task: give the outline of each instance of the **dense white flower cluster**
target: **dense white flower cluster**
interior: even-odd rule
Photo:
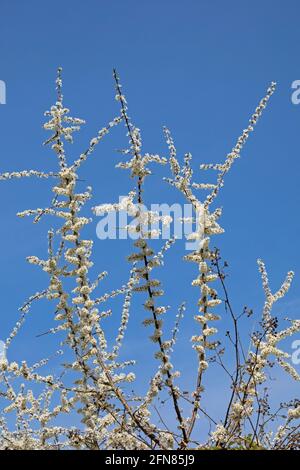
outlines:
[[[117,167],[123,169],[129,169],[132,177],[136,178],[137,190],[130,193],[137,200],[134,207],[132,198],[126,208],[129,214],[134,218],[134,222],[127,226],[127,230],[133,232],[138,236],[134,244],[138,251],[131,254],[127,260],[136,264],[135,270],[139,285],[134,287],[133,291],[145,293],[147,297],[143,307],[152,315],[143,320],[143,324],[154,328],[150,338],[158,347],[158,351],[154,356],[160,361],[159,376],[164,378],[164,384],[168,389],[173,401],[176,416],[184,439],[187,437],[180,408],[178,402],[178,390],[173,381],[177,375],[170,360],[172,341],[163,341],[163,322],[162,317],[167,310],[166,306],[157,306],[157,298],[162,296],[164,292],[160,287],[160,280],[151,278],[153,268],[162,265],[165,252],[173,245],[174,239],[168,240],[159,253],[155,253],[148,243],[148,239],[157,238],[160,233],[159,229],[153,227],[161,223],[168,226],[172,221],[171,217],[161,215],[157,212],[146,210],[143,206],[143,185],[146,177],[152,174],[148,165],[152,163],[167,164],[167,159],[155,154],[142,154],[142,142],[140,130],[133,125],[127,113],[127,102],[121,90],[121,84],[115,71],[114,74],[117,92],[116,99],[121,103],[121,115],[123,116],[129,140],[129,148],[122,152],[126,155],[130,155],[130,159],[125,162],[120,162]],[[110,209],[119,210],[125,207],[121,202],[121,207],[115,205]],[[166,447],[171,447],[167,440]],[[151,387],[149,392],[151,396]]]
[[[283,359],[287,359],[291,356],[277,347],[277,344],[284,339],[300,331],[300,320],[293,320],[291,326],[278,332],[275,329],[274,319],[271,314],[273,304],[285,295],[289,290],[294,274],[293,272],[289,272],[284,282],[278,291],[274,294],[272,294],[265,265],[262,260],[258,259],[258,264],[266,299],[262,315],[264,332],[258,336],[254,336],[252,340],[255,350],[250,350],[248,356],[245,366],[244,374],[241,375],[239,383],[235,385],[235,399],[230,410],[229,419],[229,423],[227,427],[228,435],[228,441],[236,439],[236,435],[240,435],[243,423],[250,418],[254,411],[254,406],[258,393],[258,387],[267,381],[266,370],[270,362],[271,357],[294,379],[299,381],[300,377],[294,368],[287,362]],[[294,410],[288,410],[289,420],[294,416]],[[283,430],[277,432],[277,436],[274,440],[278,439],[278,432],[282,436]]]
[[[8,172],[0,174],[0,180],[7,180],[16,178],[16,179],[35,176],[39,178],[42,178],[57,177],[57,173],[53,173],[53,172],[46,173],[34,170],[22,170],[24,171],[16,172],[12,172],[10,173]]]
[[[222,444],[225,443],[228,438],[228,432],[224,427],[223,425],[219,424],[218,424],[213,432],[212,431],[211,438],[214,442]]]
[[[149,448],[148,440],[159,443],[159,436],[143,414],[132,408],[120,386],[135,381],[135,375],[131,372],[125,374],[117,371],[133,364],[132,361],[116,362],[128,322],[131,297],[137,280],[135,268],[131,270],[129,282],[121,288],[99,297],[94,295],[100,281],[105,277],[106,273],[101,273],[93,283],[89,278],[89,272],[93,264],[91,260],[93,242],[82,237],[81,232],[91,220],[78,214],[91,196],[91,189],[87,188],[86,192],[76,192],[77,170],[108,130],[120,122],[121,118],[116,118],[91,141],[87,151],[69,165],[64,151],[63,139],[72,142],[72,132],[79,130],[82,120],[68,117],[69,110],[63,106],[61,70],[59,68],[56,82],[57,92],[57,103],[45,114],[51,118],[44,127],[54,133],[44,144],[50,144],[58,158],[59,168],[57,173],[46,174],[34,171],[14,172],[1,175],[1,180],[32,176],[44,177],[53,176],[58,180],[53,187],[54,197],[50,207],[23,211],[18,216],[34,216],[37,223],[43,215],[51,215],[62,221],[56,233],[49,231],[48,259],[41,259],[36,256],[28,256],[28,262],[41,268],[49,277],[49,286],[42,292],[31,297],[21,309],[22,316],[5,343],[5,350],[19,331],[33,301],[45,298],[55,303],[54,320],[59,324],[47,333],[64,333],[64,349],[68,346],[74,355],[70,361],[70,354],[64,364],[65,374],[69,371],[77,376],[73,387],[66,386],[59,377],[37,374],[37,369],[46,365],[49,360],[43,360],[30,367],[25,363],[9,362],[4,353],[1,358],[0,381],[6,383],[6,391],[3,395],[9,403],[4,410],[5,414],[16,411],[19,431],[11,431],[4,417],[1,424],[0,448],[27,449],[83,448],[98,449],[100,444],[107,448]],[[110,353],[101,321],[110,313],[100,311],[96,306],[120,294],[125,294],[120,326],[115,345]],[[72,431],[55,425],[55,418],[59,415],[73,411],[81,415],[82,429]],[[28,382],[44,384],[45,389],[39,396],[22,384],[20,391],[16,391],[13,383],[19,376]],[[124,423],[118,401],[128,414],[128,424]],[[55,249],[55,234],[62,238],[57,249]],[[145,434],[142,441],[136,436],[136,429]],[[130,205],[131,194],[124,205]],[[107,429],[115,424],[113,433]],[[61,404],[57,406],[57,398],[60,398]],[[73,284],[71,291],[66,287]]]

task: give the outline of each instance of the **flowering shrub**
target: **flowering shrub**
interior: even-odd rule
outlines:
[[[1,396],[0,449],[120,449],[124,450],[229,448],[248,449],[280,449],[299,448],[299,433],[300,403],[297,399],[283,404],[275,411],[270,408],[266,391],[268,368],[277,365],[298,382],[300,376],[288,361],[289,354],[280,349],[279,342],[300,331],[300,320],[291,320],[289,325],[281,330],[276,317],[272,316],[272,306],[288,292],[294,273],[289,272],[281,287],[274,294],[270,288],[266,268],[262,260],[257,261],[266,298],[258,331],[251,335],[251,346],[246,354],[239,335],[240,320],[251,313],[246,309],[240,317],[234,313],[227,293],[225,267],[221,264],[220,250],[211,248],[211,237],[224,233],[218,222],[222,212],[220,208],[213,208],[227,175],[274,92],[276,83],[271,84],[236,144],[221,164],[201,164],[201,170],[216,172],[215,183],[195,182],[191,154],[187,153],[182,163],[178,160],[174,140],[166,127],[164,133],[169,152],[169,158],[143,152],[140,130],[134,125],[128,115],[127,103],[115,70],[116,99],[120,107],[119,115],[101,129],[78,158],[70,162],[65,151],[65,143],[72,143],[74,133],[80,130],[83,120],[71,117],[63,102],[61,68],[59,68],[56,81],[57,101],[45,114],[48,120],[43,127],[52,134],[44,144],[51,147],[57,159],[57,169],[50,173],[28,170],[0,174],[0,180],[29,177],[53,180],[53,197],[48,207],[31,209],[18,213],[19,217],[32,216],[36,224],[45,216],[55,217],[59,222],[59,229],[48,231],[48,255],[45,260],[33,255],[26,260],[48,274],[48,284],[43,291],[33,294],[20,309],[20,319],[0,349],[0,392]],[[186,307],[184,303],[180,306],[171,332],[166,331],[163,319],[168,310],[162,299],[164,294],[160,281],[154,274],[163,263],[166,252],[177,242],[175,238],[169,238],[157,253],[150,242],[160,236],[160,230],[152,225],[167,226],[173,222],[170,216],[142,209],[144,203],[145,181],[151,173],[151,164],[166,165],[172,174],[164,180],[179,191],[193,209],[193,215],[187,222],[194,223],[196,229],[187,235],[187,240],[193,240],[195,249],[184,257],[195,266],[195,277],[191,282],[199,291],[192,347],[197,358],[194,389],[188,392],[181,389],[172,356]],[[102,140],[115,126],[125,125],[129,147],[121,153],[126,157],[116,167],[129,170],[134,186],[119,203],[95,205],[93,210],[96,215],[126,211],[133,221],[124,228],[134,236],[134,251],[128,258],[131,264],[128,281],[121,287],[99,296],[101,284],[107,273],[102,271],[91,281],[91,267],[98,262],[93,257],[93,241],[83,236],[84,229],[91,221],[90,214],[81,214],[92,195],[91,188],[79,192],[78,177],[81,168]],[[54,356],[63,356],[62,372],[56,375],[45,375],[42,371],[51,359],[42,359],[33,364],[10,361],[9,346],[19,332],[33,304],[42,299],[52,302],[55,326],[46,333],[53,336]],[[125,341],[132,300],[137,294],[146,312],[143,322],[150,329],[156,363],[156,371],[142,396],[131,390],[139,382],[134,373],[134,361],[120,358],[120,349]],[[217,422],[203,406],[207,368],[222,366],[231,381],[223,419]],[[235,371],[229,371],[224,360],[224,332],[217,329],[222,305],[229,312],[232,323],[230,338],[235,360]],[[118,296],[124,297],[119,326],[114,343],[107,339],[105,319],[113,313],[103,305]],[[166,425],[162,416],[156,417],[157,405],[163,395],[167,413],[174,416],[173,426]],[[203,415],[211,422],[206,438],[198,437]],[[199,189],[207,192],[206,197],[198,198]],[[213,287],[218,284],[222,295]]]

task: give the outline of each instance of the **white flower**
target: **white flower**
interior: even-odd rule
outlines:
[[[216,427],[214,432],[212,432],[211,437],[214,442],[225,443],[228,438],[228,432],[224,427],[223,425],[219,424]]]
[[[297,406],[297,407],[293,409],[289,409],[288,414],[289,418],[293,419],[297,419],[300,418],[300,405]]]

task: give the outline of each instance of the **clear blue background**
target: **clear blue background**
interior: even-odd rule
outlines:
[[[256,257],[262,257],[267,263],[273,288],[278,288],[289,268],[296,270],[296,278],[289,295],[277,309],[281,316],[299,317],[300,304],[299,213],[299,193],[300,107],[291,103],[291,83],[299,78],[300,4],[295,0],[214,1],[208,0],[95,1],[40,1],[0,0],[0,78],[7,84],[7,104],[0,106],[0,172],[29,168],[55,170],[55,157],[41,145],[47,134],[42,129],[44,111],[55,101],[54,83],[56,66],[63,65],[65,102],[74,115],[86,119],[87,124],[71,149],[73,157],[84,150],[91,137],[118,112],[112,78],[112,67],[118,68],[130,108],[130,115],[142,132],[145,151],[167,155],[161,129],[164,124],[171,129],[180,155],[189,150],[194,155],[195,180],[200,179],[199,164],[205,162],[220,162],[231,149],[269,83],[274,79],[278,84],[277,91],[227,180],[219,200],[224,209],[222,223],[226,233],[211,243],[221,246],[223,255],[230,265],[230,289],[234,307],[238,313],[247,305],[255,310],[255,316],[243,326],[245,335],[259,319],[263,298],[256,262]],[[49,183],[41,179],[0,183],[1,245],[0,284],[1,305],[0,322],[0,338],[4,339],[18,317],[17,309],[28,296],[46,285],[47,279],[38,269],[26,263],[25,257],[34,254],[46,257],[46,231],[51,221],[45,219],[35,227],[29,219],[18,220],[14,215],[18,210],[46,206],[51,196]],[[166,303],[172,304],[166,325],[171,328],[178,304],[187,299],[187,315],[181,327],[181,342],[176,355],[178,365],[183,371],[183,384],[189,387],[194,381],[189,359],[191,354],[189,339],[197,327],[192,319],[195,312],[196,292],[189,287],[195,274],[194,267],[181,262],[185,247],[180,241],[168,256],[170,271],[162,268],[157,274],[166,288]],[[120,158],[115,149],[127,146],[124,129],[119,127],[99,147],[82,171],[83,185],[93,185],[95,198],[93,204],[118,200],[119,195],[126,194],[133,184],[126,173],[113,168]],[[49,335],[39,339],[35,336],[53,325],[51,309],[42,304],[36,305],[11,353],[11,357],[27,357],[29,362],[44,355],[43,348],[53,349]],[[130,249],[130,242],[100,242],[95,238],[96,219],[88,230],[95,241],[96,271],[108,270],[111,277],[100,287],[107,290],[126,281],[128,267],[123,260]],[[148,332],[140,325],[145,313],[138,298],[133,309],[127,346],[124,350],[124,357],[137,357],[139,377],[148,379],[156,368],[154,363],[145,369],[144,362],[153,348],[145,342]],[[159,185],[160,177],[169,171],[155,168],[146,193],[147,202],[179,202],[182,198],[171,188]],[[210,408],[217,417],[220,410],[219,390],[225,379],[219,372],[210,374]],[[290,380],[272,382],[275,398],[282,398],[282,389],[299,393]],[[108,333],[112,338],[121,311],[116,307],[112,321],[108,323]],[[229,320],[225,315],[221,325],[224,330],[229,328]],[[291,353],[291,341],[286,341],[286,349]]]

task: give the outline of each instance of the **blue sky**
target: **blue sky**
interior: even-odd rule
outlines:
[[[291,83],[300,78],[298,54],[300,5],[296,0],[280,1],[187,0],[141,1],[134,0],[107,2],[100,0],[52,2],[2,0],[0,7],[0,77],[7,85],[7,105],[0,105],[0,172],[27,168],[51,170],[55,168],[54,156],[41,145],[46,136],[42,128],[44,111],[53,103],[55,71],[60,64],[64,69],[64,98],[73,115],[86,119],[87,123],[71,150],[75,157],[85,147],[90,138],[118,112],[112,78],[112,67],[118,68],[129,104],[130,115],[142,132],[145,151],[167,154],[161,127],[166,124],[171,130],[180,156],[189,151],[193,154],[195,171],[201,163],[222,161],[247,123],[249,117],[271,81],[278,82],[277,91],[229,176],[219,200],[224,209],[222,224],[226,231],[216,242],[230,266],[229,284],[235,310],[240,312],[245,304],[253,308],[258,319],[263,298],[256,262],[257,257],[263,257],[269,269],[272,286],[276,289],[289,269],[296,270],[296,277],[288,298],[277,309],[282,316],[299,317],[300,308],[299,199],[300,106],[291,103]],[[5,338],[18,316],[17,309],[28,296],[45,286],[47,280],[39,271],[25,262],[27,255],[44,255],[46,250],[46,231],[51,221],[47,220],[34,227],[29,220],[15,218],[16,211],[46,205],[51,195],[49,184],[41,180],[1,182],[0,189],[1,232],[0,293],[1,297],[0,338]],[[93,187],[95,198],[92,204],[117,200],[120,194],[126,194],[133,186],[127,174],[114,168],[120,157],[114,149],[126,146],[125,131],[121,129],[114,130],[83,169],[82,178]],[[171,274],[164,269],[157,273],[166,288],[166,303],[173,305],[166,324],[171,325],[177,306],[185,299],[188,303],[186,320],[182,326],[182,347],[177,355],[180,366],[186,371],[190,349],[188,341],[196,326],[193,322],[196,294],[189,286],[195,272],[181,260],[184,246],[178,242],[168,257]],[[95,253],[98,271],[109,270],[110,277],[103,289],[123,284],[129,268],[123,260],[130,249],[129,242],[100,242],[95,238],[96,219],[88,230],[95,239]],[[12,353],[16,358],[26,354],[29,360],[40,356],[49,339],[38,340],[35,336],[51,324],[51,314],[40,304],[33,311]],[[131,320],[128,344],[123,352],[138,358],[141,376],[146,373],[141,366],[148,350],[144,350],[146,332],[140,326],[144,313],[138,300]],[[180,196],[166,186],[159,186],[159,178],[168,172],[156,168],[145,197],[148,202],[180,202]],[[211,391],[215,394],[223,378],[211,376]],[[185,381],[193,384],[191,373],[187,370]],[[227,318],[222,325],[227,329]]]

